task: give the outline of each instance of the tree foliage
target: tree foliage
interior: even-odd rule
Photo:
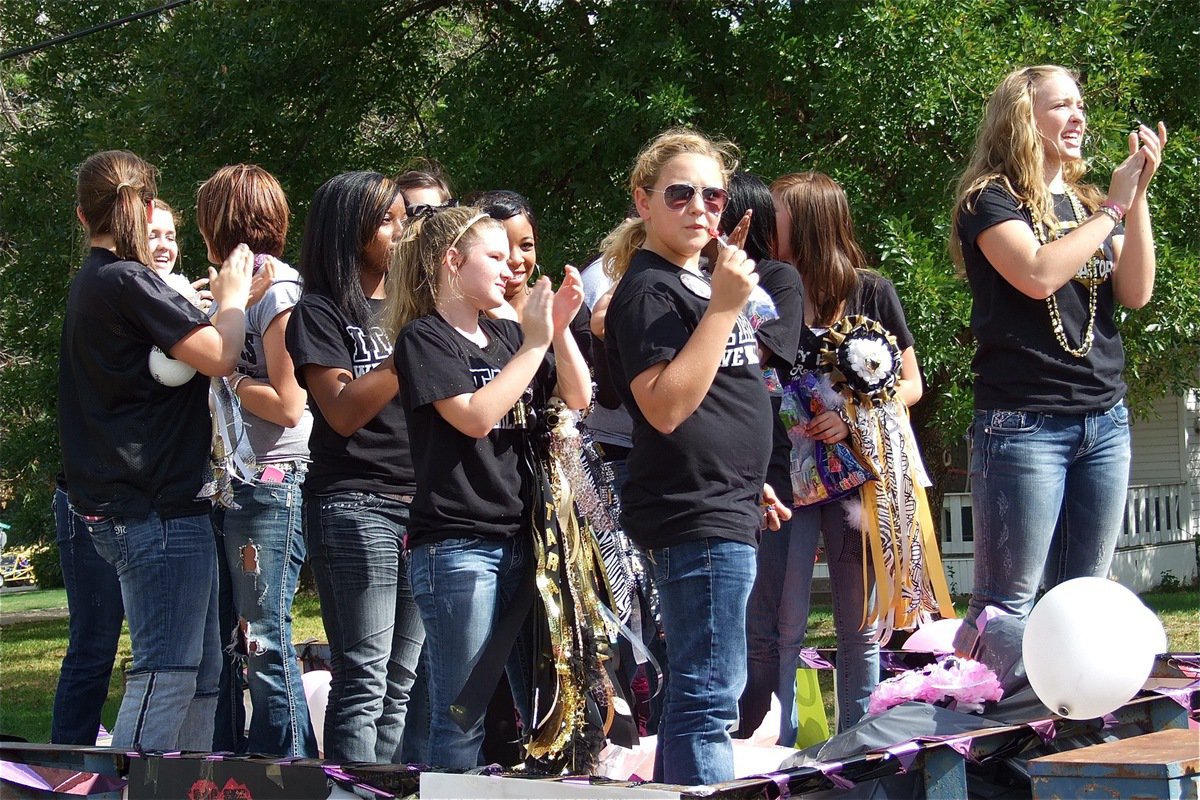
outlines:
[[[930,463],[963,435],[970,406],[969,295],[951,267],[945,246],[953,180],[966,161],[987,93],[1016,64],[1055,62],[1079,70],[1090,110],[1088,151],[1099,184],[1123,154],[1124,134],[1135,119],[1166,121],[1173,134],[1152,197],[1159,253],[1159,280],[1152,303],[1122,321],[1135,404],[1194,383],[1200,348],[1197,210],[1200,198],[1200,97],[1194,69],[1200,49],[1200,13],[1194,3],[1127,4],[1113,0],[870,0],[864,3],[736,0],[494,0],[358,0],[350,2],[199,0],[163,14],[0,64],[0,78],[21,130],[0,118],[0,431],[0,503],[24,539],[49,534],[48,496],[58,464],[54,406],[58,339],[67,284],[80,259],[81,239],[73,219],[73,168],[95,149],[129,147],[162,168],[161,195],[189,217],[195,185],[225,163],[255,162],[279,176],[295,209],[290,252],[296,252],[309,197],[321,182],[338,171],[367,168],[394,173],[415,155],[435,156],[445,164],[459,190],[509,187],[528,195],[541,216],[541,260],[553,271],[591,251],[628,208],[627,173],[641,144],[668,125],[690,124],[738,143],[744,166],[768,179],[800,168],[825,170],[847,187],[861,237],[883,273],[897,282],[929,388],[914,413]],[[0,48],[13,48],[140,11],[145,0],[3,0]],[[190,225],[181,231],[184,271],[195,276],[204,264],[199,237]]]

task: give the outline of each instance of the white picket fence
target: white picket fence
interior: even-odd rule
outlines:
[[[1197,544],[1188,529],[1189,498],[1186,483],[1130,486],[1127,495],[1124,528],[1119,539],[1110,575],[1134,591],[1144,591],[1161,583],[1166,572],[1183,582],[1194,580],[1198,567]],[[951,592],[958,594],[970,593],[973,583],[973,519],[970,493],[949,493],[944,495],[941,534],[942,555]]]

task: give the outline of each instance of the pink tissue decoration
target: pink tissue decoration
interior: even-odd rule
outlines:
[[[911,670],[881,682],[872,693],[868,709],[870,714],[877,714],[904,702],[917,701],[946,705],[953,701],[964,711],[980,710],[984,702],[1000,700],[1003,694],[1001,685],[994,672],[982,663],[967,659],[949,657],[918,670]]]

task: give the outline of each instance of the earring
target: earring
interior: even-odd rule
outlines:
[[[533,271],[527,281],[527,285],[531,287],[540,279],[542,272],[540,264],[535,263]]]

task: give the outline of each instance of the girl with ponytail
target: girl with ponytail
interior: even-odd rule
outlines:
[[[133,655],[112,744],[126,749],[211,750],[220,669],[216,569],[208,501],[197,497],[204,483],[211,438],[207,377],[232,373],[244,339],[244,320],[251,282],[252,255],[244,245],[236,247],[219,270],[209,268],[211,292],[220,307],[212,321],[154,273],[147,232],[156,192],[155,170],[131,152],[106,150],[86,160],[78,171],[77,216],[89,236],[90,250],[70,289],[61,342],[59,392],[60,445],[72,512],[87,528],[99,553],[117,569],[131,636]],[[155,347],[200,373],[176,385],[163,385],[150,373],[150,353]]]
[[[623,529],[653,560],[669,664],[654,780],[689,785],[717,783],[733,778],[732,744],[727,730],[736,719],[738,699],[746,681],[746,606],[756,570],[755,545],[764,517],[775,528],[790,515],[764,486],[772,433],[772,410],[761,372],[755,332],[742,310],[758,280],[753,263],[742,250],[751,215],[745,215],[720,247],[710,277],[701,272],[700,252],[714,237],[729,196],[725,186],[735,166],[732,147],[687,130],[671,130],[657,137],[639,153],[629,184],[638,215],[622,223],[604,242],[606,271],[619,280],[606,314],[606,348],[613,378],[634,421],[633,446],[627,460],[628,477],[621,496]]]
[[[427,633],[432,719],[428,759],[441,768],[477,767],[483,738],[483,719],[457,721],[451,712],[501,619],[521,615],[519,603],[529,601],[534,567],[530,517],[531,476],[523,464],[533,419],[553,392],[571,409],[584,409],[590,401],[590,373],[567,328],[583,302],[579,273],[569,266],[560,290],[553,292],[548,278],[540,278],[527,299],[521,323],[487,318],[484,313],[503,306],[505,286],[511,279],[508,239],[502,224],[473,207],[445,208],[411,220],[389,275],[389,327],[396,332],[395,363],[411,442],[417,489],[409,528],[413,588]],[[498,655],[506,669],[526,732],[530,732],[529,675],[520,644]],[[482,695],[489,698],[494,680]],[[556,359],[547,358],[552,344]]]

